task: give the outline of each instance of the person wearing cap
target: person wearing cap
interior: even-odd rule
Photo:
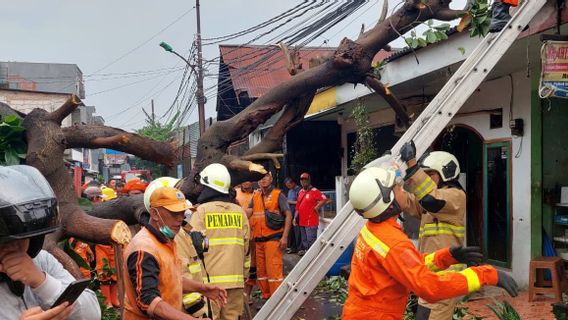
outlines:
[[[117,277],[116,272],[109,272],[109,270],[116,269],[115,256],[115,251],[113,245],[95,244],[95,257],[96,262],[95,269],[97,274],[97,278],[100,282],[100,289],[102,294],[105,298],[105,304],[109,307],[119,307]],[[109,187],[103,186],[101,189],[103,202],[110,201],[116,199],[117,197],[115,190]]]
[[[123,189],[122,192],[129,195],[143,194],[147,186],[147,184],[142,182],[140,179],[136,178],[130,180],[125,184]]]
[[[90,186],[85,189],[84,194],[86,195],[87,199],[93,203],[96,203],[101,202],[103,197],[102,194],[101,188],[98,186]]]
[[[36,168],[24,165],[0,167],[0,307],[2,319],[78,319],[91,320],[100,319],[101,313],[94,291],[85,289],[71,306],[66,302],[56,307],[51,307],[69,284],[76,280],[53,255],[42,249],[45,236],[60,229],[60,221],[57,200],[48,182]]]
[[[283,251],[287,248],[288,236],[291,226],[291,222],[292,218],[289,206],[286,198],[282,192],[272,186],[272,174],[268,173],[258,182],[260,189],[255,191],[247,212],[251,219],[251,227],[252,233],[255,243],[255,249],[257,273],[257,281],[262,294],[263,299],[269,299],[274,293],[283,281]]]
[[[200,292],[213,301],[222,305],[226,303],[226,291],[220,287],[198,283],[182,276],[181,268],[173,239],[180,230],[185,217],[185,213],[190,207],[182,192],[172,187],[162,187],[154,191],[150,198],[150,217],[148,222],[133,238],[126,248],[124,255],[126,261],[124,274],[128,275],[124,282],[126,295],[124,315],[124,319],[148,319],[152,318],[169,319],[196,319],[182,311],[182,296],[184,292]]]
[[[203,278],[207,283],[216,284],[227,290],[228,302],[224,307],[212,305],[213,319],[236,320],[240,318],[243,312],[244,286],[244,278],[250,266],[249,245],[250,229],[247,216],[242,207],[232,202],[229,193],[231,178],[228,170],[224,165],[214,162],[203,169],[199,175],[199,182],[204,187],[197,200],[199,204],[196,211],[191,217],[190,224],[194,232],[200,232],[207,237],[209,249],[203,253],[203,266],[206,274]],[[196,235],[192,234],[193,240]]]
[[[298,217],[296,211],[296,205],[299,193],[301,189],[291,177],[287,177],[284,181],[285,186],[288,190],[287,196],[287,200],[290,207],[291,213],[293,218],[291,231],[289,235],[288,248],[285,253],[298,253],[299,250],[301,250],[301,237],[300,228],[298,225]]]
[[[299,217],[298,225],[300,226],[301,240],[302,241],[301,248],[298,254],[302,256],[311,246],[316,240],[319,223],[319,209],[330,200],[319,190],[311,185],[311,176],[305,172],[300,175],[300,180],[302,188],[299,193],[296,205],[297,213]],[[294,217],[294,224],[296,220]]]

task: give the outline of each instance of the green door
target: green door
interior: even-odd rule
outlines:
[[[484,216],[485,234],[484,251],[488,261],[492,264],[503,267],[510,267],[511,257],[511,227],[510,196],[511,150],[510,141],[490,143],[484,145]]]

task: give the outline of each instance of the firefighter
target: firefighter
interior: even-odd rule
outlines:
[[[466,195],[463,189],[457,180],[460,173],[460,167],[457,158],[448,152],[436,151],[428,153],[419,165],[415,159],[416,149],[413,142],[404,144],[400,151],[401,159],[406,162],[409,169],[405,178],[405,189],[409,191],[405,212],[420,219],[419,246],[420,253],[431,253],[447,247],[464,245],[465,227]],[[454,298],[438,302],[432,305],[420,298],[416,316],[418,320],[424,319],[443,320],[451,319],[456,305],[461,298]],[[468,266],[461,264],[451,265],[447,270],[460,271]]]
[[[412,291],[429,302],[433,302],[463,295],[479,290],[481,286],[496,285],[505,289],[512,296],[517,296],[517,284],[509,275],[488,265],[471,267],[459,272],[449,271],[439,276],[434,271],[443,270],[456,263],[480,263],[482,256],[478,249],[457,246],[449,248],[445,248],[424,256],[417,251],[395,219],[405,209],[408,194],[395,182],[396,171],[379,168],[368,168],[359,174],[353,182],[349,192],[350,201],[357,213],[368,220],[359,233],[352,260],[348,296],[343,311],[342,319],[402,319],[408,294]]]
[[[501,31],[507,23],[511,18],[509,11],[511,6],[516,7],[518,6],[518,0],[497,0],[493,2],[492,10],[492,14],[491,23],[489,28],[489,32],[494,33]]]
[[[95,268],[98,280],[100,281],[100,286],[101,292],[105,298],[105,304],[109,307],[119,307],[120,305],[118,298],[118,289],[115,256],[115,251],[112,245],[95,244],[96,267]],[[110,201],[117,198],[117,194],[112,188],[103,186],[101,189],[103,202]]]
[[[199,283],[203,283],[202,276],[202,268],[191,238],[188,233],[191,231],[189,224],[185,224],[174,239],[176,245],[178,256],[181,262],[182,276],[193,280]],[[206,302],[202,294],[198,292],[190,292],[184,294],[182,298],[183,305],[185,312],[195,317],[200,318],[207,314],[207,307]],[[153,192],[157,189],[163,187],[175,187],[180,180],[172,177],[160,177],[149,184],[144,193],[144,204],[147,211],[150,212],[150,199]],[[186,217],[185,221],[189,220]]]
[[[248,272],[246,264],[248,254],[250,231],[248,220],[245,211],[238,205],[231,201],[229,190],[231,183],[231,177],[226,167],[222,164],[214,163],[204,168],[199,175],[199,182],[204,187],[198,198],[199,205],[191,217],[190,224],[194,231],[200,232],[208,238],[208,251],[203,254],[204,258],[203,263],[206,274],[203,280],[209,283],[217,285],[227,290],[228,302],[223,308],[212,304],[213,319],[237,320],[242,315],[244,299],[244,276]]]

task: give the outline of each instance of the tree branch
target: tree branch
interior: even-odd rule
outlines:
[[[175,158],[175,154],[174,149],[171,143],[164,142],[160,142],[118,129],[105,126],[76,124],[62,129],[65,136],[65,144],[66,148],[88,148],[92,149],[103,148],[108,148],[136,155],[144,159],[169,166],[172,166]]]
[[[87,213],[91,216],[104,219],[118,219],[123,221],[130,226],[141,222],[140,218],[144,212],[146,212],[143,201],[143,195],[133,195],[131,196],[123,196],[113,200],[95,204],[93,205],[93,209]]]
[[[380,23],[384,22],[387,16],[388,12],[389,5],[388,4],[388,0],[383,0],[383,5],[380,17],[378,21],[378,23]]]
[[[80,98],[75,95],[71,95],[65,103],[57,109],[50,114],[50,119],[60,125],[61,125],[62,122],[64,118],[65,118],[73,112],[78,106],[83,105],[83,103]]]
[[[293,100],[290,104],[286,105],[285,110],[280,116],[276,123],[271,127],[263,138],[262,141],[248,150],[244,155],[249,155],[259,153],[271,153],[282,149],[282,141],[284,136],[289,130],[302,121],[312,102],[316,92],[312,92],[309,94],[305,95]]]
[[[410,118],[407,113],[406,109],[394,95],[376,78],[372,76],[367,76],[365,79],[365,84],[371,88],[385,99],[385,101],[389,104],[401,121],[403,126],[408,128],[410,124]]]
[[[462,15],[468,11],[464,10],[456,10],[448,8],[438,10],[434,15],[434,18],[438,20],[446,21],[450,21],[454,20],[458,18]]]
[[[26,115],[26,114],[12,108],[7,104],[0,102],[0,116],[16,115],[16,116],[23,119]]]
[[[266,160],[271,160],[273,163],[276,169],[280,169],[281,167],[280,163],[278,159],[284,157],[284,154],[278,153],[279,154],[273,153],[257,153],[248,155],[241,157],[241,160],[253,161]]]

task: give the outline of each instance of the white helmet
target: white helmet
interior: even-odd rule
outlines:
[[[224,165],[217,163],[212,163],[203,169],[200,174],[200,182],[201,184],[224,194],[228,194],[231,183],[231,178],[228,169]]]
[[[161,177],[152,181],[147,187],[144,193],[144,206],[149,213],[150,209],[150,199],[153,192],[157,189],[163,187],[173,187],[181,180],[171,177]]]
[[[458,177],[460,173],[459,163],[456,157],[450,153],[443,151],[433,151],[428,154],[420,163],[421,167],[425,170],[433,170],[437,171],[443,181],[446,182],[454,179]]]
[[[377,217],[386,211],[394,201],[395,197],[393,189],[395,184],[396,172],[392,170],[388,170],[383,168],[371,167],[361,172],[354,180],[349,191],[349,199],[355,210],[358,214],[367,219],[372,219]]]

